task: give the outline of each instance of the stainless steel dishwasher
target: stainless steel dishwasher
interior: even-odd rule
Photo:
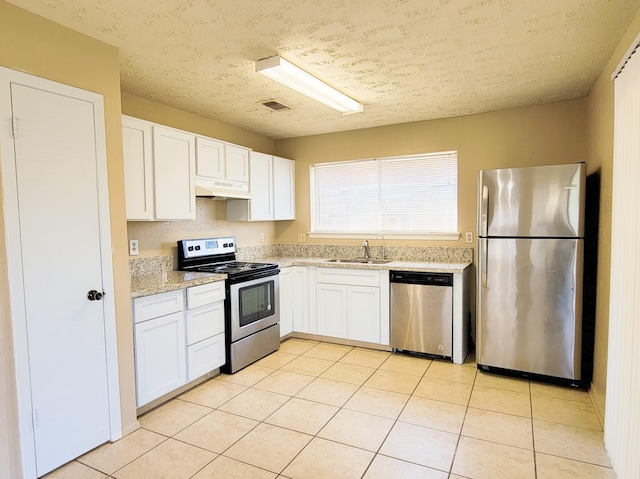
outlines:
[[[448,358],[452,358],[452,339],[453,289],[453,275],[449,273],[432,273],[397,271],[390,271],[390,345],[394,350],[420,353]]]

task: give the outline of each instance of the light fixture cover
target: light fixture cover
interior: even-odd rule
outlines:
[[[279,56],[274,56],[256,61],[256,71],[296,91],[324,104],[345,114],[363,112],[363,105],[357,101],[342,93]]]

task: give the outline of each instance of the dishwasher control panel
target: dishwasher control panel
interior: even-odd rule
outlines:
[[[390,282],[430,285],[453,286],[453,273],[431,273],[407,271],[390,271]]]

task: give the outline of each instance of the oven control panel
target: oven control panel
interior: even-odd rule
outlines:
[[[184,258],[194,258],[206,256],[234,253],[236,252],[236,241],[235,237],[222,237],[220,238],[209,238],[188,240],[184,240],[180,242],[183,250]]]

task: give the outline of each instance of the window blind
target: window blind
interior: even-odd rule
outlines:
[[[333,233],[457,233],[457,152],[442,152],[409,156],[315,164],[311,166],[311,202],[312,232]]]

